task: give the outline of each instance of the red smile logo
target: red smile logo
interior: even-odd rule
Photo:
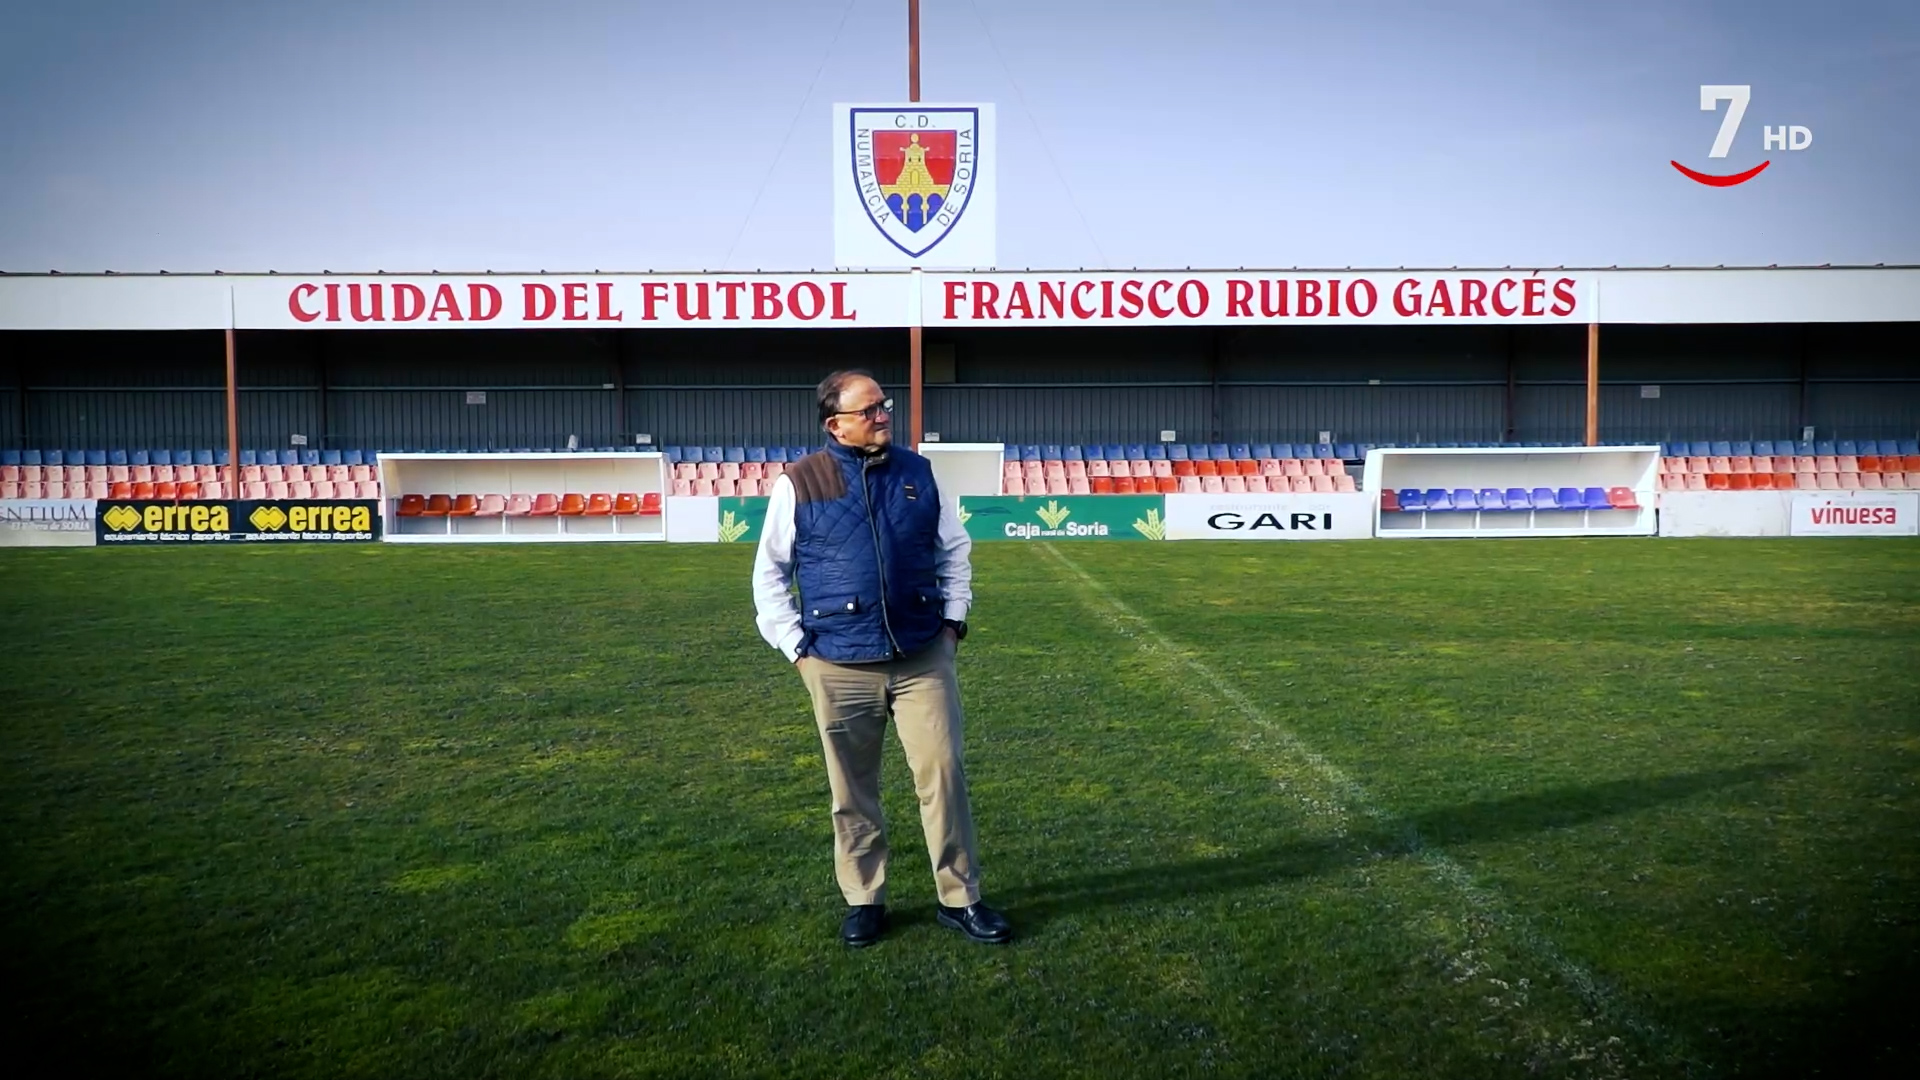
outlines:
[[[1709,158],[1720,159],[1726,157],[1738,131],[1751,97],[1751,87],[1746,85],[1701,85],[1700,90],[1700,106],[1703,111],[1715,111],[1719,101],[1726,100],[1730,104],[1709,153]],[[1673,160],[1669,163],[1684,176],[1700,184],[1721,188],[1736,186],[1756,177],[1772,163],[1770,159],[1738,173],[1721,174],[1698,171]],[[1812,142],[1810,128],[1797,125],[1782,125],[1777,128],[1763,126],[1763,149],[1805,150]]]

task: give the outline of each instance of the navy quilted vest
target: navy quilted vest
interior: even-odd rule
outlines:
[[[788,470],[796,489],[794,556],[805,639],[801,653],[839,663],[883,662],[916,653],[932,644],[942,629],[943,598],[936,580],[940,500],[930,465],[923,456],[895,447],[876,457],[866,457],[836,443],[831,443]]]

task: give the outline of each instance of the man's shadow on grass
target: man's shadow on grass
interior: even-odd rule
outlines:
[[[1318,875],[1375,858],[1405,858],[1464,844],[1492,841],[1588,823],[1686,799],[1708,791],[1772,780],[1800,771],[1804,765],[1778,762],[1567,787],[1447,807],[1404,817],[1375,818],[1353,813],[1346,836],[1281,844],[1229,857],[1189,859],[1009,887],[997,900],[1022,929],[1036,929],[1054,917],[1121,905],[1159,902],[1262,886]]]

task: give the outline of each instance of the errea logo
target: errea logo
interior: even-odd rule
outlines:
[[[102,522],[116,532],[130,531],[141,526],[142,514],[131,506],[119,505],[108,509],[101,517]]]
[[[248,519],[256,528],[262,531],[270,531],[282,528],[287,523],[287,514],[278,507],[271,505],[262,505],[255,509]]]
[[[1708,154],[1709,159],[1725,159],[1736,138],[1752,95],[1751,85],[1700,85],[1700,110],[1717,112],[1718,102],[1725,100],[1729,104]],[[1804,125],[1762,126],[1763,152],[1777,149],[1797,152],[1807,149],[1812,143],[1812,130]],[[1683,175],[1701,184],[1714,187],[1732,187],[1753,179],[1771,164],[1770,158],[1747,170],[1729,174],[1708,173],[1692,169],[1673,159],[1669,163]]]

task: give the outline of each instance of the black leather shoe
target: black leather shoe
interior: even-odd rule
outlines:
[[[841,938],[846,945],[856,948],[866,947],[878,941],[883,935],[887,926],[885,905],[860,905],[851,907],[841,926]]]
[[[1012,934],[1011,926],[1002,915],[982,903],[977,903],[963,908],[939,906],[937,916],[940,925],[959,930],[973,941],[992,944],[1000,944],[1011,940]]]

